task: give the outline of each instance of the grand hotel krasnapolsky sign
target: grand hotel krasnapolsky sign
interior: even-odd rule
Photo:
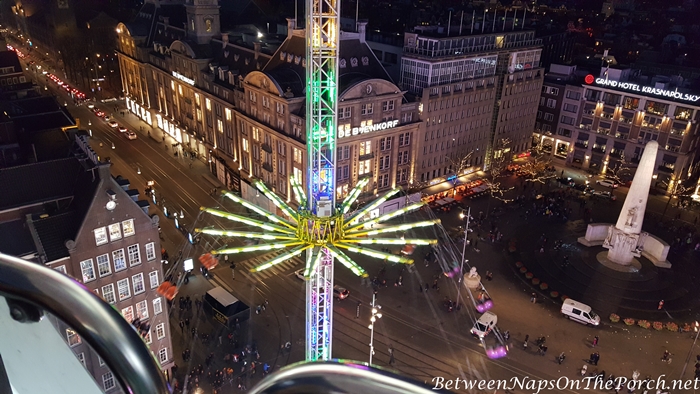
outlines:
[[[593,80],[592,74],[585,77],[585,82],[589,84],[594,84],[600,86],[607,86],[628,91],[644,93],[659,96],[668,97],[668,98],[691,102],[696,102],[700,100],[700,95],[694,95],[680,92],[673,90],[669,90],[635,84],[636,83],[613,81],[615,80],[607,80],[604,78],[596,78]]]

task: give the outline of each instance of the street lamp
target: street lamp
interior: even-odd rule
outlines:
[[[372,364],[372,359],[375,352],[374,351],[373,338],[374,340],[374,325],[376,321],[382,317],[382,314],[380,313],[381,307],[380,305],[376,305],[376,294],[373,294],[372,303],[371,305],[372,307],[371,311],[372,315],[370,319],[371,323],[368,327],[371,331],[370,345],[369,364]]]
[[[461,259],[461,264],[458,283],[459,283],[458,289],[457,302],[459,303],[461,299],[461,290],[462,286],[461,283],[463,279],[463,269],[465,261],[466,248],[468,241],[469,226],[471,217],[470,213],[472,208],[468,207],[466,217],[463,210],[459,216],[462,220],[466,219],[464,234],[463,249]]]

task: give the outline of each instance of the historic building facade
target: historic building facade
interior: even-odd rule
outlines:
[[[158,127],[177,141],[182,149],[194,153],[211,164],[211,170],[229,189],[241,192],[244,198],[266,205],[250,186],[251,179],[261,179],[274,191],[292,201],[290,177],[295,175],[305,184],[306,171],[305,124],[306,50],[304,29],[297,29],[293,20],[288,21],[287,35],[279,45],[268,44],[260,37],[238,32],[222,33],[218,31],[218,10],[206,0],[189,0],[185,8],[163,7],[147,2],[134,21],[119,25],[120,66],[129,109],[154,127]],[[415,155],[413,148],[419,126],[418,103],[406,101],[404,93],[396,86],[365,41],[365,23],[359,22],[355,32],[343,32],[340,38],[339,109],[337,155],[338,198],[342,198],[359,178],[372,177],[364,192],[369,196],[397,185],[406,184],[415,176]],[[176,27],[176,21],[187,21],[186,28]]]

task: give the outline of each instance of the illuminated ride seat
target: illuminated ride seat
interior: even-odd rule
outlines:
[[[489,310],[493,307],[493,302],[488,295],[484,292],[480,292],[476,300],[476,308],[478,312],[483,313]]]

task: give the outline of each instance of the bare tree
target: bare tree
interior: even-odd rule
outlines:
[[[661,182],[666,188],[668,192],[668,200],[666,205],[662,214],[662,220],[664,218],[671,201],[675,198],[687,197],[691,195],[694,190],[694,187],[688,187],[683,185],[681,180],[674,179],[673,175],[670,180]]]
[[[525,181],[532,182],[538,182],[544,184],[550,179],[556,177],[556,172],[552,170],[552,164],[551,156],[546,153],[540,144],[532,148],[531,152],[531,156],[527,163],[522,165],[519,170],[530,176]]]
[[[483,180],[488,189],[487,189],[490,197],[488,202],[486,214],[488,217],[490,210],[491,198],[507,203],[514,200],[506,197],[506,193],[514,189],[514,187],[504,188],[500,181],[505,175],[506,166],[508,162],[506,154],[502,153],[499,155],[493,154],[491,161],[491,165],[487,176]],[[505,138],[499,140],[494,147],[494,152],[503,152],[510,146],[510,139]]]
[[[618,184],[623,184],[627,182],[634,174],[634,170],[627,161],[623,160],[612,167],[608,167],[605,173],[606,177]]]

